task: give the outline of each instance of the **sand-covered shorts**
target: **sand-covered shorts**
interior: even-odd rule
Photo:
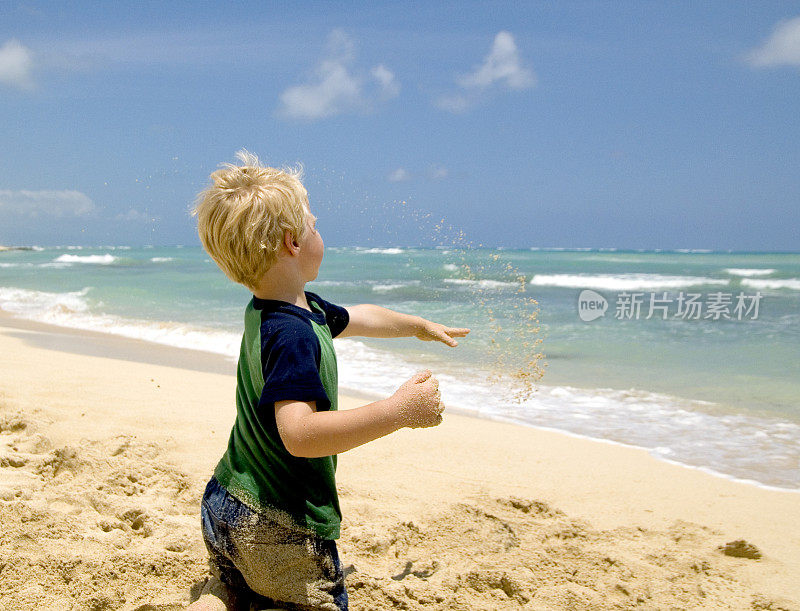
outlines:
[[[251,601],[259,607],[266,608],[270,606],[299,611],[319,610],[324,611],[344,611],[349,607],[343,572],[334,540],[323,539],[290,526],[264,513],[255,511],[231,495],[213,476],[207,485],[202,501],[201,512],[203,536],[210,555],[209,563],[213,574],[225,584],[239,602]]]

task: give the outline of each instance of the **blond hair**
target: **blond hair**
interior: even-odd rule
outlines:
[[[303,166],[293,169],[279,169],[263,166],[255,155],[243,149],[235,155],[244,165],[238,166],[227,163],[210,175],[213,184],[197,195],[192,214],[197,217],[199,237],[204,248],[227,276],[232,280],[254,290],[261,279],[276,260],[287,229],[298,241],[305,237],[307,229],[306,219],[309,209],[307,192],[301,182]]]

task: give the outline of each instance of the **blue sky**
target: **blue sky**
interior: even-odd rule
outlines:
[[[439,245],[461,229],[470,243],[514,247],[708,248],[742,250],[800,250],[800,2],[427,2],[188,3],[12,2],[0,7],[0,244],[198,244],[187,209],[215,167],[245,147],[272,165],[304,164],[312,205],[327,245]]]

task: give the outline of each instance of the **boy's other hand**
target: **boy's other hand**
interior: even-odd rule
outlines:
[[[454,328],[430,321],[422,319],[414,336],[423,341],[440,341],[452,347],[458,346],[458,343],[453,337],[464,337],[470,332],[470,328]]]
[[[431,370],[424,370],[415,374],[396,391],[393,396],[397,404],[399,422],[402,427],[416,428],[436,426],[442,422],[443,418],[444,405],[441,401],[438,381],[432,374]]]

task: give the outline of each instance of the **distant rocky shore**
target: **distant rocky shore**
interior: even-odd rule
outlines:
[[[28,251],[33,250],[33,248],[31,247],[26,247],[4,246],[0,245],[0,252],[5,251],[23,250]]]

